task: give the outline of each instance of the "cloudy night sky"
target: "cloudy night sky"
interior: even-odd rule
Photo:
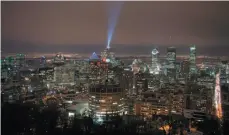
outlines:
[[[214,55],[228,55],[229,49],[229,2],[152,2],[124,2],[121,8],[120,14],[117,18],[117,23],[113,35],[111,47],[114,47],[116,51],[120,53],[139,54],[148,54],[153,47],[158,47],[161,52],[165,52],[168,46],[176,46],[178,53],[183,54],[188,53],[188,48],[190,44],[196,44],[199,54]],[[109,28],[109,23],[108,18],[112,18],[112,14],[109,12],[111,7],[114,13],[119,8],[111,6],[116,4],[110,2],[80,2],[75,1],[71,2],[1,2],[1,45],[3,53],[14,52],[60,52],[72,52],[79,53],[97,51],[101,51],[105,48],[107,41],[107,32]]]

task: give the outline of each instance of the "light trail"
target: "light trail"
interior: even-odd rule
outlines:
[[[220,119],[222,119],[223,114],[222,109],[221,99],[221,95],[220,80],[220,73],[217,73],[216,76],[215,86],[214,99],[215,106],[216,116]]]
[[[108,4],[108,24],[107,39],[107,49],[111,48],[110,47],[111,42],[115,28],[117,24],[118,19],[120,15],[121,10],[124,3],[123,1],[116,1],[114,2],[108,2],[109,6]]]

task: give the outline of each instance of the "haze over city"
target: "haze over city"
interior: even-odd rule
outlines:
[[[1,2],[2,11],[1,64],[1,105],[2,135],[102,135],[106,134],[113,135],[127,134],[136,135],[229,135],[229,38],[229,2],[152,2],[126,2],[120,1],[110,2],[106,1],[100,2],[61,1],[57,2],[6,2]]]
[[[60,52],[83,53],[88,53],[97,52],[104,48],[107,44],[108,37],[107,32],[110,28],[109,19],[115,15],[111,14],[115,12],[120,8],[120,13],[116,18],[116,26],[114,30],[111,42],[111,47],[116,48],[118,54],[146,54],[154,47],[158,47],[163,55],[166,51],[166,47],[175,46],[178,54],[188,54],[188,48],[190,44],[195,44],[198,49],[198,55],[216,55],[220,56],[228,54],[229,34],[229,2],[142,2],[138,2],[123,2],[121,7],[114,6],[116,2],[2,2],[2,25],[2,53],[24,52],[25,53],[37,52],[42,53]],[[108,11],[113,7],[113,11]]]

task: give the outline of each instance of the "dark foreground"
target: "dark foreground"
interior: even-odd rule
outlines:
[[[84,119],[74,118],[71,122],[71,124],[69,124],[65,117],[61,117],[61,114],[55,109],[47,109],[41,111],[39,107],[34,105],[8,104],[3,104],[1,110],[1,122],[2,128],[1,126],[2,135],[77,135],[75,134],[82,135],[90,134],[93,135],[107,135],[107,134],[111,135],[130,134],[135,135],[139,134],[146,135],[164,135],[166,131],[156,130],[151,130],[152,127],[146,126],[144,128],[138,129],[139,125],[137,123],[123,124],[122,120],[119,116],[111,121],[111,122],[100,125],[93,123],[92,119],[88,117],[82,118]],[[199,129],[207,135],[220,135],[217,129],[218,129],[217,124],[213,121],[208,120],[199,125]],[[225,135],[229,135],[229,126],[228,121],[225,121],[223,131]],[[169,134],[173,134],[172,132]]]

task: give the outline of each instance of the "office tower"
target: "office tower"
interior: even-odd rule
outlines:
[[[100,83],[101,79],[101,69],[100,67],[101,61],[97,54],[95,52],[90,56],[89,61],[89,74],[90,72],[89,77],[90,83],[96,84]]]
[[[190,63],[189,74],[192,75],[197,73],[196,62],[196,49],[195,45],[194,45],[190,47],[190,54],[189,61]]]
[[[167,67],[166,65],[167,69],[167,76],[169,77],[169,81],[173,81],[176,77],[176,68],[175,64],[176,60],[176,48],[174,47],[170,47],[168,48],[167,49]]]
[[[99,56],[94,52],[91,56],[89,60],[89,79],[91,84],[98,84],[102,83],[107,79],[108,75],[108,63],[105,61],[101,60]]]
[[[101,60],[105,62],[107,60],[108,54],[108,49],[107,48],[102,52],[101,53]]]
[[[156,48],[152,50],[151,55],[152,53],[152,59],[151,57],[152,63],[150,70],[151,69],[150,73],[155,74],[159,74],[159,69],[160,71],[159,66],[159,61],[158,60],[159,52]]]
[[[91,86],[89,90],[89,109],[98,117],[102,117],[108,115],[112,115],[117,114],[122,115],[124,112],[124,101],[123,97],[124,95],[123,90],[119,85],[113,84],[100,84],[96,85],[91,85]]]
[[[140,92],[144,92],[148,90],[148,80],[146,78],[142,77],[138,77],[138,79],[136,79],[136,90],[137,94],[142,93]]]
[[[175,63],[176,69],[176,78],[178,79],[181,75],[181,62],[177,62]]]
[[[170,47],[168,48],[167,49],[167,54],[168,68],[171,69],[175,68],[176,56],[176,48],[174,47]]]
[[[190,62],[187,60],[183,60],[181,66],[181,70],[182,76],[183,74],[186,78],[186,75],[188,75],[190,70],[189,71],[190,66]]]
[[[131,67],[132,65],[132,70],[134,74],[138,73],[140,70],[140,63],[141,63],[143,62],[139,59],[136,59],[133,61]]]
[[[220,79],[221,85],[229,83],[229,77],[228,74],[229,76],[228,71],[229,66],[228,65],[228,61],[226,60],[222,60],[220,64]]]

